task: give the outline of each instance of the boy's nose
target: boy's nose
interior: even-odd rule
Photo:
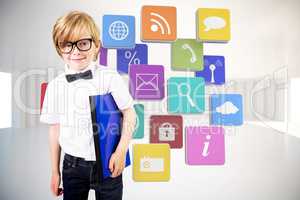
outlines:
[[[78,46],[74,45],[72,53],[79,53],[81,51],[76,47]]]

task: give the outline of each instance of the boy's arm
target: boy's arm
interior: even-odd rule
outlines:
[[[136,120],[136,113],[134,109],[135,108],[127,108],[129,109],[121,110],[121,111],[123,115],[123,122],[122,129],[121,138],[116,150],[121,152],[126,153],[131,139],[132,137],[133,132],[135,128]]]
[[[51,179],[50,187],[52,192],[54,196],[58,196],[63,194],[63,189],[61,188],[59,188],[61,180],[60,169],[60,160],[61,148],[58,141],[59,135],[59,124],[53,124],[55,125],[50,125],[49,130],[49,140],[51,163],[52,174]]]
[[[55,125],[50,125],[49,130],[49,144],[50,148],[51,164],[52,173],[56,173],[60,174],[60,160],[61,148],[58,141],[59,135],[59,124],[53,124]]]
[[[132,108],[121,110],[122,114],[123,112],[123,122],[122,129],[121,138],[118,145],[116,150],[112,155],[110,159],[109,166],[109,168],[112,174],[111,176],[114,177],[119,176],[122,172],[125,166],[126,157],[126,153],[131,139],[132,138],[132,134],[134,130],[136,121],[136,114],[134,109]]]

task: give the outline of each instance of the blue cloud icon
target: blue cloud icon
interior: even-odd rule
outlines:
[[[211,123],[213,125],[222,125],[233,126],[242,125],[243,123],[243,103],[242,96],[239,94],[212,94],[210,99]]]
[[[230,114],[234,114],[238,112],[239,110],[232,102],[228,101],[226,102],[220,106],[216,107],[216,112],[220,113],[224,115]]]

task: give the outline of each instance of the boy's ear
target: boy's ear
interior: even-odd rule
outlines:
[[[99,43],[97,47],[96,45],[96,50],[99,55],[100,48],[102,47],[102,45],[101,40],[99,40]]]
[[[94,60],[95,61],[98,59],[100,51],[101,45],[102,47],[101,41],[99,41],[99,45],[97,46],[96,47],[95,53]]]

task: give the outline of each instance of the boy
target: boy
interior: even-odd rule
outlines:
[[[77,11],[73,11],[59,18],[53,28],[53,41],[57,52],[65,63],[65,73],[60,74],[48,84],[44,100],[43,108],[41,114],[40,121],[46,123],[50,124],[49,135],[52,174],[51,181],[51,191],[56,197],[64,193],[64,200],[86,200],[90,189],[94,189],[97,200],[110,200],[118,200],[122,199],[123,184],[122,179],[122,172],[125,166],[126,154],[135,124],[136,116],[133,106],[133,100],[128,91],[120,75],[116,72],[97,65],[96,62],[100,46],[99,30],[91,17],[85,13]],[[96,184],[96,162],[89,96],[96,95],[106,94],[111,93],[118,107],[121,111],[123,115],[123,120],[121,138],[119,143],[115,151],[110,158],[109,166],[112,176],[106,179],[99,184]],[[59,188],[61,175],[59,170],[61,149],[65,152],[62,171],[63,191]]]

